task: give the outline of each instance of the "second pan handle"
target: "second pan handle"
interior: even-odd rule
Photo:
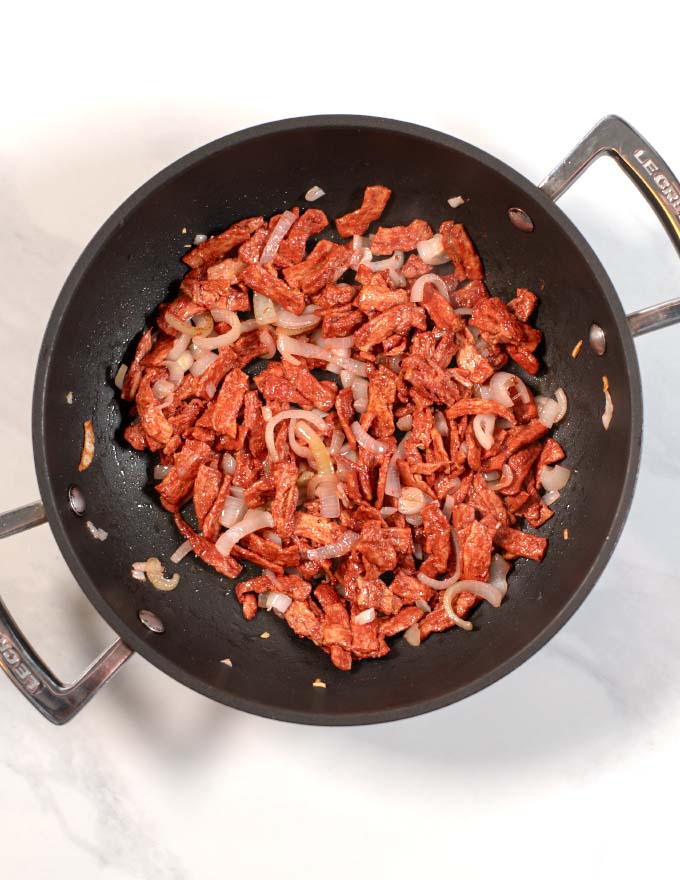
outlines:
[[[110,680],[133,652],[120,638],[98,658],[93,663],[76,682],[64,686],[32,648],[0,598],[0,667],[23,694],[53,724],[63,724],[71,720],[106,682]],[[30,529],[47,521],[44,506],[40,502],[0,515],[0,539]]]
[[[596,158],[604,154],[612,156],[633,181],[655,211],[678,251],[680,252],[680,185],[660,155],[636,130],[620,117],[612,115],[602,118],[564,160],[551,171],[538,186],[553,200],[558,199]],[[680,322],[680,297],[630,314],[628,318],[632,334],[636,336]]]

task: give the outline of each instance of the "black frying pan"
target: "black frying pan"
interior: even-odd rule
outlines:
[[[207,145],[168,167],[130,197],[97,233],[70,274],[49,321],[40,354],[33,402],[33,443],[42,503],[5,515],[0,524],[5,536],[47,519],[70,568],[87,596],[121,638],[74,686],[62,687],[32,650],[0,601],[0,664],[41,712],[56,723],[67,722],[135,650],[183,684],[226,704],[268,717],[315,724],[357,724],[391,720],[426,712],[461,699],[500,678],[544,645],[585,599],[609,559],[630,506],[639,461],[642,421],[641,389],[633,335],[680,320],[680,300],[626,318],[609,279],[589,245],[553,201],[597,154],[610,152],[639,185],[678,244],[680,240],[680,189],[662,160],[632,128],[616,117],[605,118],[539,188],[498,160],[450,136],[406,123],[363,117],[332,116],[295,119],[252,128]],[[174,296],[183,273],[182,246],[198,232],[215,233],[243,216],[270,215],[301,200],[312,183],[328,193],[319,204],[332,218],[355,208],[367,183],[388,184],[395,192],[382,221],[389,226],[423,216],[435,227],[451,214],[446,198],[462,193],[469,201],[455,212],[481,251],[490,290],[508,295],[519,285],[536,290],[542,296],[536,321],[545,334],[544,367],[531,386],[544,394],[564,386],[569,397],[569,414],[555,432],[575,473],[544,533],[551,541],[542,565],[520,559],[511,578],[508,597],[498,611],[484,604],[474,614],[475,631],[433,636],[416,651],[397,638],[387,659],[358,663],[350,674],[338,671],[316,647],[296,637],[284,623],[266,617],[269,640],[261,640],[262,618],[246,623],[229,583],[192,556],[181,563],[182,581],[176,592],[162,593],[129,578],[130,562],[156,555],[167,560],[180,541],[172,520],[149,491],[151,461],[121,443],[122,414],[111,378],[161,299]],[[97,443],[94,464],[81,475],[77,470],[84,419],[93,418]],[[602,374],[608,375],[615,409],[610,431],[602,429]],[[534,232],[521,231],[508,220],[510,207],[521,207],[533,220]],[[76,483],[88,504],[85,518],[76,517],[69,502],[69,488]],[[600,357],[587,342],[593,321],[605,331],[606,353]],[[110,534],[105,543],[94,540],[85,527],[86,518]],[[571,359],[571,349],[580,338],[585,342],[579,359]],[[311,687],[317,676],[327,683],[327,689]]]

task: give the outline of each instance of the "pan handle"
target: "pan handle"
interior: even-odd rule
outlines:
[[[655,211],[675,246],[680,253],[680,185],[662,158],[638,132],[620,117],[613,115],[601,119],[567,157],[546,176],[539,186],[550,199],[557,200],[595,159],[604,154],[612,156],[633,181]],[[678,298],[637,311],[628,316],[629,326],[634,337],[680,322],[680,298]]]
[[[133,653],[120,639],[104,652],[76,682],[65,686],[49,669],[33,649],[0,598],[0,666],[26,698],[52,723],[60,725],[70,721],[101,687],[106,684]],[[38,502],[0,515],[0,538],[8,537],[46,522],[47,518],[42,503]]]

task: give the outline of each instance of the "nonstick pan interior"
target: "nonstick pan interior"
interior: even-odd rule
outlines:
[[[539,190],[495,159],[451,137],[403,123],[357,117],[318,117],[264,125],[210,144],[165,170],[132,196],[102,228],[75,267],[50,318],[39,363],[34,402],[34,448],[40,487],[53,530],[71,569],[93,604],[130,645],[178,680],[218,700],[246,710],[291,721],[332,724],[377,722],[415,714],[452,702],[495,680],[538,649],[583,600],[610,556],[630,502],[639,457],[641,409],[637,363],[621,307],[600,264],[575,228]],[[358,206],[364,186],[377,182],[392,187],[394,194],[382,221],[387,226],[423,216],[434,226],[453,215],[466,225],[483,258],[491,291],[508,299],[518,285],[529,287],[541,296],[536,321],[546,338],[542,372],[530,385],[548,395],[561,385],[569,396],[569,413],[554,435],[565,448],[574,475],[542,533],[551,541],[542,565],[520,559],[511,577],[508,597],[498,611],[484,604],[473,615],[475,631],[436,634],[415,650],[397,636],[386,659],[357,663],[350,674],[336,670],[322,651],[296,637],[283,622],[261,612],[251,624],[243,619],[231,584],[191,556],[178,565],[182,580],[176,592],[161,593],[130,578],[130,562],[156,555],[166,560],[181,541],[170,518],[153,497],[150,459],[121,443],[122,412],[111,379],[161,299],[175,296],[184,268],[179,258],[196,233],[215,233],[243,216],[272,214],[294,204],[304,207],[303,194],[315,183],[327,193],[317,204],[332,218]],[[67,491],[76,482],[88,503],[87,518],[110,533],[107,542],[95,541],[68,506]],[[94,420],[97,444],[94,464],[81,475],[77,470],[85,418]],[[602,429],[602,375],[607,373],[616,410],[609,432]],[[594,320],[604,328],[609,345],[600,359],[587,346],[588,328]],[[529,235],[510,224],[506,211],[516,205],[531,215],[536,228]],[[137,619],[140,608],[154,611],[166,625],[164,634],[151,634]],[[446,199],[461,194],[467,203],[453,212]],[[585,341],[578,360],[570,355],[579,338]],[[317,676],[327,684],[326,690],[311,687]]]

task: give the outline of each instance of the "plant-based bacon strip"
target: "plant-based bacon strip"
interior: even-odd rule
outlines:
[[[497,606],[505,596],[510,561],[522,556],[540,563],[548,547],[546,538],[522,530],[545,524],[571,473],[560,464],[567,454],[548,432],[567,410],[566,395],[558,388],[554,398],[538,397],[506,366],[514,361],[531,376],[540,368],[535,352],[543,335],[528,323],[539,301],[528,288],[491,293],[485,286],[483,264],[464,226],[448,220],[435,233],[424,218],[396,226],[381,226],[370,239],[362,237],[383,212],[392,193],[384,186],[367,186],[360,208],[334,221],[343,243],[315,238],[329,226],[327,215],[316,207],[238,221],[182,256],[189,269],[173,302],[160,304],[155,325],[142,334],[128,370],[120,372],[121,398],[130,404],[130,421],[123,434],[133,448],[158,455],[156,492],[194,554],[224,578],[237,579],[246,561],[262,572],[237,584],[235,594],[247,621],[263,609],[282,618],[299,637],[312,640],[340,670],[349,670],[355,661],[384,656],[400,632],[411,646],[452,627],[470,629],[469,614],[481,600]]]
[[[380,218],[391,195],[391,190],[386,187],[376,185],[366,187],[361,207],[350,213],[336,219],[336,227],[341,237],[347,237],[355,235],[364,235],[368,228],[370,223]]]

